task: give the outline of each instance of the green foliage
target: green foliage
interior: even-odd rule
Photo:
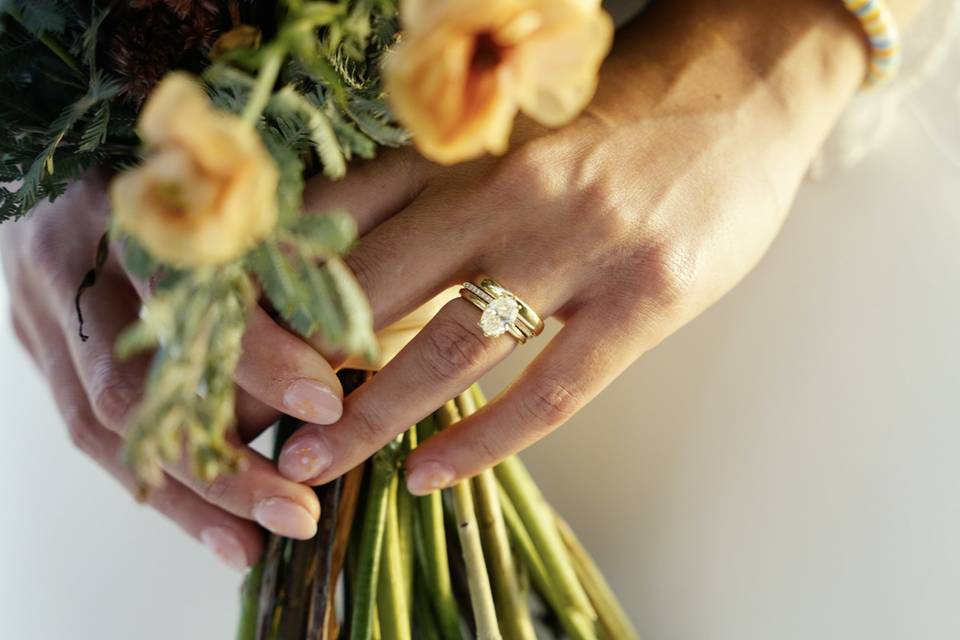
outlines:
[[[233,426],[235,393],[233,374],[241,353],[241,341],[250,307],[255,303],[255,288],[246,274],[237,264],[212,270],[202,269],[193,271],[153,297],[147,304],[141,319],[121,335],[117,345],[118,353],[124,358],[156,347],[143,400],[136,410],[126,442],[125,459],[145,485],[158,486],[163,482],[162,462],[179,460],[184,446],[194,474],[207,482],[219,475],[237,470],[243,461],[241,455],[227,440],[228,429]]]
[[[269,238],[237,262],[214,268],[176,270],[160,263],[134,238],[110,231],[127,271],[155,287],[140,319],[123,334],[116,346],[121,357],[152,350],[154,354],[145,393],[133,421],[124,456],[146,486],[162,481],[162,464],[187,456],[197,476],[206,479],[238,468],[242,461],[226,436],[233,422],[234,375],[249,312],[259,288],[288,325],[303,336],[318,335],[332,351],[376,357],[371,311],[361,288],[341,257],[356,239],[356,225],[345,212],[303,212],[304,176],[322,172],[329,180],[344,176],[353,157],[371,158],[378,147],[405,144],[408,136],[396,123],[383,97],[378,71],[381,54],[395,41],[396,0],[285,0],[277,24],[258,25],[275,36],[258,50],[232,50],[203,72],[213,104],[255,125],[278,170],[278,224]],[[70,182],[95,165],[131,166],[140,152],[135,130],[136,108],[122,96],[122,84],[98,63],[108,2],[76,2],[65,0],[0,0],[4,31],[0,37],[0,59],[13,62],[0,68],[0,182],[0,221],[22,216],[41,200],[57,198]]]
[[[288,131],[291,123],[300,122],[299,129],[308,137],[313,148],[316,152],[327,176],[334,179],[342,178],[346,171],[346,159],[329,117],[313,104],[288,85],[272,96],[267,111],[279,121],[286,121]]]
[[[51,199],[62,193],[70,179],[75,178],[76,174],[70,171],[57,171],[57,157],[81,160],[80,167],[84,168],[94,165],[99,158],[95,154],[100,144],[106,140],[106,133],[109,120],[109,102],[119,91],[119,84],[94,73],[86,94],[63,109],[58,118],[53,121],[44,134],[46,144],[32,161],[26,171],[16,178],[22,182],[15,196],[21,211],[27,211],[45,196]],[[66,166],[79,166],[75,162]],[[86,122],[86,127],[79,126]]]
[[[6,17],[0,17],[5,27],[0,39],[0,58],[3,62],[0,81],[0,179],[18,186],[0,189],[0,221],[19,218],[44,199],[53,200],[63,192],[69,182],[79,177],[93,166],[126,162],[135,155],[136,143],[129,106],[117,103],[120,86],[117,80],[94,66],[98,30],[106,13],[92,9],[85,14],[77,8],[84,4],[60,0],[13,0],[2,6]],[[82,63],[73,55],[82,53]]]
[[[35,35],[50,34],[60,35],[66,30],[68,17],[71,8],[70,3],[57,0],[11,0],[5,10],[15,14],[25,28]]]
[[[372,318],[368,303],[356,279],[340,258],[331,257],[319,265],[306,243],[284,245],[272,241],[265,243],[249,256],[248,265],[258,278],[268,299],[293,329],[305,337],[319,332],[328,346],[349,353],[360,353],[372,360],[377,355],[377,345],[372,330]]]

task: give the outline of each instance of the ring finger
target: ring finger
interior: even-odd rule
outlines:
[[[512,351],[517,342],[507,334],[494,338],[485,336],[478,323],[478,310],[466,300],[456,299],[446,304],[412,341],[379,373],[346,399],[343,417],[338,423],[329,426],[311,425],[301,428],[285,445],[279,461],[280,472],[292,480],[320,484],[335,478],[361,462],[410,426],[468,387]],[[557,298],[545,299],[534,293],[532,297],[531,308],[543,310],[548,316],[564,303],[563,292],[556,291]]]

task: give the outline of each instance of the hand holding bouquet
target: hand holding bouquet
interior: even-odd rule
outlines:
[[[147,296],[139,321],[122,334],[116,346],[123,358],[153,351],[146,391],[130,418],[123,457],[136,473],[144,495],[163,486],[165,473],[185,455],[193,476],[206,483],[244,468],[251,461],[231,443],[237,398],[233,382],[252,310],[261,294],[280,321],[334,357],[377,363],[380,346],[363,293],[341,258],[357,234],[349,212],[306,213],[302,209],[304,177],[318,169],[334,180],[344,175],[350,157],[371,157],[378,146],[405,145],[409,131],[422,153],[445,164],[505,150],[517,109],[552,127],[576,117],[594,91],[598,66],[609,46],[613,27],[597,2],[406,2],[398,15],[407,29],[397,35],[397,9],[391,1],[284,2],[272,11],[230,3],[137,3],[83,7],[51,0],[41,3],[9,2],[5,27],[13,45],[43,52],[33,63],[5,76],[4,82],[40,97],[61,83],[75,92],[57,117],[41,128],[32,124],[43,115],[12,111],[3,131],[6,186],[0,206],[4,218],[25,216],[41,199],[54,199],[90,165],[111,165],[119,170],[109,186],[112,220],[92,269],[76,296],[80,322],[85,296],[114,252]],[[265,556],[247,579],[241,638],[335,637],[342,623],[353,637],[431,635],[459,638],[464,622],[481,637],[534,637],[528,580],[565,630],[574,637],[597,637],[603,627],[617,638],[631,631],[607,588],[568,530],[562,527],[516,459],[455,486],[445,502],[437,491],[416,499],[397,482],[403,458],[423,440],[484,403],[475,386],[430,416],[351,473],[317,490],[322,512],[318,535],[307,543],[271,536]],[[170,67],[152,83],[131,73],[146,61],[116,28],[141,10],[143,19],[206,30],[190,43],[214,57],[160,55]],[[347,605],[338,617],[333,605],[337,588],[346,589]],[[345,369],[340,374],[347,388],[363,379]],[[278,446],[296,424],[287,419],[281,425]],[[582,45],[582,55],[552,55]],[[451,522],[458,522],[456,539],[444,534]],[[417,328],[401,321],[404,336]],[[405,126],[393,121],[392,105]]]
[[[241,637],[461,637],[530,637],[537,622],[573,637],[632,637],[632,630],[585,555],[511,455],[560,425],[631,363],[734,286],[769,246],[814,152],[865,73],[862,29],[839,2],[796,3],[788,13],[761,1],[658,3],[622,32],[597,85],[597,66],[609,46],[610,23],[594,1],[404,2],[361,0],[336,2],[119,2],[88,7],[60,0],[7,1],[1,54],[12,63],[1,79],[3,170],[0,215],[13,219],[70,188],[70,194],[3,234],[5,266],[22,303],[13,309],[22,340],[41,363],[81,446],[121,479],[131,474],[115,460],[122,445],[148,499],[238,565],[262,554],[254,519],[274,534],[247,582]],[[535,310],[565,326],[514,385],[487,407],[472,382],[540,328]],[[386,327],[450,285],[483,273],[494,274],[519,290],[532,306],[485,279],[465,284],[463,295],[484,313],[458,299],[406,322],[393,335],[414,338],[393,359],[372,328]],[[240,445],[277,418],[276,409],[312,424],[281,421],[274,464]],[[106,204],[88,169],[113,168],[113,205]],[[91,322],[65,311],[106,227],[94,267],[83,280],[75,305]],[[384,151],[375,164],[349,162],[409,141],[442,167],[407,149]],[[113,359],[114,338],[142,306],[139,320],[118,341],[125,362]],[[146,393],[129,392],[148,364]]]

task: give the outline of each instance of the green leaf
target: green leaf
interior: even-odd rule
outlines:
[[[372,327],[372,314],[365,296],[357,281],[341,259],[332,256],[323,265],[317,265],[313,258],[297,246],[282,248],[273,241],[266,241],[248,257],[248,266],[257,276],[267,297],[278,312],[300,335],[307,337],[319,332],[330,347],[351,354],[360,354],[371,358],[375,357],[377,346]]]
[[[337,291],[339,305],[341,309],[345,310],[348,324],[347,333],[344,339],[343,346],[348,353],[354,353],[363,355],[371,360],[375,359],[378,351],[378,347],[373,330],[373,316],[366,296],[355,277],[343,261],[338,258],[331,258],[323,266],[328,271]]]
[[[37,155],[24,175],[17,196],[22,213],[28,211],[45,195],[54,197],[63,190],[66,181],[54,179],[56,153],[61,143],[77,123],[92,109],[116,96],[120,90],[119,81],[97,74],[92,79],[88,90],[83,97],[64,108],[60,114],[48,128],[46,134],[48,142],[41,152]],[[85,149],[77,149],[82,153]]]
[[[89,152],[93,151],[106,142],[109,128],[110,116],[110,102],[102,102],[97,108],[93,117],[84,130],[77,150]]]
[[[356,98],[351,101],[346,113],[360,128],[366,134],[380,145],[395,147],[407,144],[410,139],[409,133],[401,127],[394,124],[393,116],[384,107],[383,102]]]
[[[295,116],[302,118],[313,146],[323,165],[325,174],[329,177],[335,179],[342,177],[346,171],[346,161],[329,118],[289,85],[282,89],[271,98],[268,110],[273,114],[290,117]]]
[[[125,269],[133,276],[140,279],[145,280],[151,277],[161,265],[148,253],[138,241],[132,237],[127,235],[120,235],[119,238],[124,247],[123,256],[123,264]]]
[[[25,28],[35,35],[41,35],[45,33],[62,34],[66,28],[67,20],[67,9],[56,0],[14,0],[10,5],[19,12],[21,22]]]
[[[326,111],[332,123],[345,154],[348,158],[355,154],[360,157],[369,159],[375,157],[377,143],[359,129],[351,122],[346,119],[334,108],[332,104],[328,104]]]
[[[277,198],[280,226],[285,226],[296,220],[302,212],[304,181],[304,165],[300,158],[294,150],[295,145],[281,139],[275,134],[268,130],[261,129],[261,133],[267,148],[275,162],[279,175]]]
[[[241,352],[241,342],[250,305],[255,304],[254,290],[248,276],[235,263],[212,269],[198,269],[179,279],[175,286],[150,298],[139,321],[122,334],[117,346],[122,355],[130,355],[152,347],[159,348],[152,362],[143,399],[135,411],[126,440],[124,458],[134,469],[142,484],[156,486],[163,482],[162,461],[179,461],[185,448],[189,464],[198,479],[208,481],[220,474],[238,470],[241,460],[241,454],[227,442],[226,433],[234,421],[235,388],[232,377]]]
[[[309,255],[315,258],[324,258],[345,253],[351,246],[357,237],[357,228],[355,220],[344,211],[334,211],[322,215],[308,214],[299,216],[295,223],[288,228],[290,239],[298,245]]]
[[[296,272],[275,242],[269,240],[264,242],[248,255],[247,261],[248,266],[258,278],[268,299],[277,311],[285,318],[289,319],[299,307],[304,304],[306,295]]]
[[[323,54],[318,53],[311,57],[304,56],[297,59],[312,79],[319,84],[327,88],[333,96],[335,101],[341,108],[345,108],[347,104],[347,94],[346,89],[340,77],[328,59]]]

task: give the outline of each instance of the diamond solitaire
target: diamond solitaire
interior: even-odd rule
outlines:
[[[486,338],[495,338],[507,333],[522,344],[532,337],[539,335],[543,329],[543,320],[519,298],[490,278],[482,278],[478,284],[471,282],[464,282],[459,294],[483,313],[478,323]]]
[[[479,323],[486,337],[497,337],[507,332],[517,322],[520,310],[517,300],[511,296],[498,296],[488,303],[481,316]]]

